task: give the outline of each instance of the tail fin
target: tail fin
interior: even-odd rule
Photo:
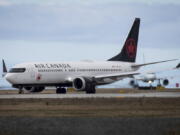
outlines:
[[[4,60],[2,59],[3,72],[2,77],[4,77],[6,75],[7,71],[7,70]]]
[[[108,60],[109,61],[118,61],[131,62],[135,62],[136,60],[136,56],[137,48],[138,40],[139,30],[140,22],[140,18],[135,18],[134,22],[130,31],[127,38],[121,51],[118,55],[115,56]]]

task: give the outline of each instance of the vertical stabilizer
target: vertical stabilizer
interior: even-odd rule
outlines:
[[[108,60],[109,61],[118,61],[131,62],[135,62],[136,60],[137,47],[138,43],[139,28],[140,24],[140,18],[135,18],[134,22],[130,31],[127,38],[121,51],[118,55],[115,56]]]

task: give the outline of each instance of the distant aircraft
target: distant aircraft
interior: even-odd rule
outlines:
[[[175,68],[169,69],[153,72],[143,74],[142,72],[142,74],[133,76],[133,78],[134,79],[130,80],[129,84],[134,87],[139,87],[138,82],[141,81],[147,83],[151,84],[150,85],[151,87],[151,85],[154,81],[158,81],[158,86],[161,86],[161,82],[162,80],[162,84],[165,86],[167,86],[169,83],[169,79],[168,81],[167,77],[158,77],[157,78],[156,73],[161,72],[165,72],[169,70],[171,70],[178,69],[180,66],[180,62]]]
[[[106,61],[99,61],[101,62],[93,61],[71,62],[40,62],[24,63],[16,65],[7,72],[6,71],[6,66],[3,66],[4,75],[6,73],[5,77],[8,82],[12,84],[12,87],[18,88],[21,94],[23,88],[31,92],[39,92],[43,90],[48,86],[56,86],[56,93],[66,93],[66,87],[72,87],[78,91],[86,91],[86,93],[95,93],[95,86],[100,85],[109,84],[127,77],[131,77],[140,73],[136,72],[140,67],[152,64],[163,63],[161,62],[173,61],[169,60],[149,63],[139,64],[135,64],[138,40],[140,22],[140,18],[136,18],[120,53],[117,55],[111,58]]]
[[[158,81],[158,86],[161,86],[161,81],[162,79],[162,83],[165,87],[166,86],[169,84],[169,80],[166,78],[161,78],[156,76],[156,73],[145,73],[147,74],[143,74],[137,77],[137,76],[133,78],[135,79],[130,80],[129,84],[132,86],[138,88],[136,87],[140,87],[139,86],[138,82],[140,81],[150,84],[150,87],[151,85],[154,81]]]

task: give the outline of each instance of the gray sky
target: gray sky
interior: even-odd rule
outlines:
[[[0,0],[0,58],[4,58],[9,66],[11,66],[16,63],[31,61],[64,61],[69,60],[76,61],[84,59],[101,60],[105,60],[111,57],[120,51],[127,35],[133,22],[135,17],[141,17],[141,22],[140,33],[138,51],[137,62],[142,64],[143,54],[145,54],[146,62],[175,58],[180,58],[180,14],[180,1],[176,0],[136,0],[136,3],[132,0],[62,0]],[[180,61],[172,63],[168,63],[164,65],[158,65],[158,67],[172,67]],[[152,66],[152,67],[157,68],[157,66]]]

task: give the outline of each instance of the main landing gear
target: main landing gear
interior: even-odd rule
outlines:
[[[23,94],[24,92],[23,87],[19,87],[18,95],[19,94]]]
[[[59,94],[66,94],[67,89],[63,87],[57,87],[56,89],[56,93]]]
[[[157,87],[162,87],[160,79],[158,79],[158,82]]]
[[[96,93],[95,85],[90,85],[90,86],[86,88],[86,93],[88,94],[92,94]]]

